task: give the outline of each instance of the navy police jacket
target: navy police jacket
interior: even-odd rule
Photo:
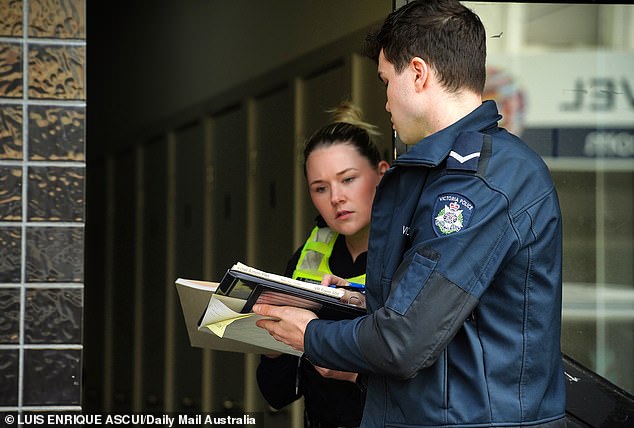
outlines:
[[[562,275],[562,226],[558,197],[546,165],[526,144],[497,125],[500,118],[494,101],[485,101],[480,107],[456,123],[424,139],[396,160],[379,184],[373,208],[366,282],[368,315],[348,321],[311,320],[304,335],[306,357],[316,365],[360,373],[367,378],[367,394],[362,426],[415,427],[564,426],[565,388],[560,346]]]

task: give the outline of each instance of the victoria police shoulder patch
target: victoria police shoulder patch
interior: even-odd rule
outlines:
[[[446,193],[438,196],[435,203],[433,213],[433,227],[437,236],[445,236],[459,231],[468,226],[474,211],[474,205],[468,198],[456,193]]]

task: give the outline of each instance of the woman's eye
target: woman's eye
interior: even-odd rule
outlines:
[[[350,183],[357,177],[351,176],[353,177],[347,177],[343,179],[343,182],[346,183]]]
[[[318,186],[320,187],[316,187],[312,190],[316,193],[322,193],[326,191],[326,187],[324,186]]]

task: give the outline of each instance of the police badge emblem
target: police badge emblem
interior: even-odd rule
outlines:
[[[470,200],[463,196],[458,194],[443,194],[437,197],[434,209],[433,227],[437,236],[445,236],[459,231],[468,226],[472,216],[474,208],[473,204]]]

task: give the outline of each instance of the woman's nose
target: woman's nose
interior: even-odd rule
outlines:
[[[331,203],[334,205],[338,204],[344,200],[345,199],[345,195],[341,188],[338,186],[333,186],[331,190]]]

